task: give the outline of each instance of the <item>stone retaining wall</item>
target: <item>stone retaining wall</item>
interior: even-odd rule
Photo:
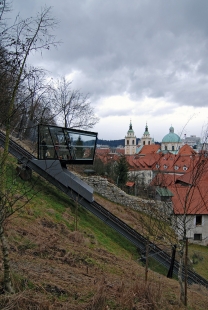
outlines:
[[[95,192],[96,192],[109,200],[124,206],[133,208],[134,209],[146,212],[148,213],[150,210],[150,206],[153,208],[157,207],[157,210],[160,210],[166,213],[171,214],[172,211],[171,208],[167,209],[167,205],[162,202],[153,200],[148,200],[133,196],[127,194],[115,185],[111,183],[106,179],[99,176],[95,176],[83,177],[79,175],[80,180],[81,179],[93,188]]]

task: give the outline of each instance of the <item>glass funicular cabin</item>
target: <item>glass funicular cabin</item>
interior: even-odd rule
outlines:
[[[64,167],[67,164],[93,164],[97,139],[97,133],[93,132],[71,129],[67,128],[40,124],[42,125],[38,125],[38,159],[43,160],[59,160]]]

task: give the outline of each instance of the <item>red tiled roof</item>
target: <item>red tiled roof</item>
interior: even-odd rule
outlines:
[[[178,178],[177,183],[183,183],[189,185],[194,185],[194,186],[200,182],[206,181],[208,185],[208,163],[207,159],[205,160],[202,158],[198,157],[196,162],[194,163],[194,167],[191,169],[186,173]]]
[[[168,153],[166,154],[161,156],[155,166],[155,170],[159,171],[183,174],[186,173],[194,168],[197,164],[200,159],[201,158],[197,155],[198,156],[188,155],[183,155],[177,154],[179,155],[175,155]]]
[[[132,187],[136,184],[134,182],[130,182],[130,181],[126,183],[126,186],[131,187]]]
[[[99,155],[103,154],[107,154],[111,151],[110,150],[109,148],[97,148],[96,150],[96,154],[100,154]]]
[[[165,187],[169,189],[174,195],[172,198],[174,213],[179,215],[182,214],[208,214],[208,160],[199,156],[195,162],[194,168],[188,172],[184,173],[183,175],[175,174],[170,174],[158,173],[152,181],[150,185],[155,186]]]
[[[160,145],[147,145],[143,147],[146,153],[144,156],[140,156],[140,154],[126,155],[126,158],[130,168],[130,170],[152,170],[158,172],[180,174],[178,175],[186,174],[194,169],[194,167],[198,165],[199,161],[202,159],[202,155],[196,153],[190,146],[186,145],[182,147],[177,155],[170,153],[165,154],[161,153],[149,152],[157,149]],[[96,158],[99,158],[103,163],[107,163],[111,161],[115,161],[119,159],[119,153],[110,153],[110,149],[106,148],[101,149],[96,149]],[[124,153],[124,149],[117,150],[120,154]]]
[[[139,155],[143,155],[153,153],[158,153],[156,152],[160,149],[160,145],[156,144],[152,144],[154,145],[144,145],[139,153]]]
[[[136,156],[132,155],[126,155],[126,159],[130,167],[135,168],[134,157]]]
[[[196,153],[194,149],[187,144],[185,144],[185,145],[181,147],[178,153],[180,156],[183,155],[196,155]]]
[[[152,180],[150,184],[150,186],[154,186],[165,187],[171,186],[173,183],[174,185],[178,177],[180,177],[180,175],[172,174],[170,174],[158,173]]]
[[[117,148],[116,150],[116,154],[117,153],[124,155],[125,153],[125,149],[123,148]]]
[[[208,214],[208,197],[207,184],[202,184],[202,183],[194,187],[183,187],[179,185],[174,185],[167,188],[172,192],[174,196],[172,198],[174,213],[178,215],[187,214]]]
[[[104,149],[97,149],[95,154],[95,158],[98,159],[99,159],[105,164],[106,164],[112,161],[117,161],[119,157],[120,156],[116,153],[110,153],[110,149],[106,148],[102,148]]]
[[[132,161],[137,171],[138,170],[152,170],[156,163],[159,159],[161,155],[159,154],[153,153],[151,154],[149,153],[144,156],[140,157],[136,155],[136,156],[133,157]]]

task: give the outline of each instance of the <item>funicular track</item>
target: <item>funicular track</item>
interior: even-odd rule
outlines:
[[[33,155],[11,139],[10,138],[9,148],[9,152],[18,159],[18,162],[22,163],[24,167],[28,167],[40,175],[70,197],[75,200],[86,209],[92,213],[109,226],[122,235],[138,248],[141,253],[145,253],[146,243],[146,238],[139,233],[91,198],[92,189],[78,178],[76,177],[66,169],[60,172],[60,164],[58,160],[49,163],[50,165],[39,164],[39,161]],[[169,270],[171,260],[171,256],[152,242],[149,242],[149,256],[153,257],[158,262]],[[187,275],[188,283],[191,284],[195,283],[203,286],[208,287],[208,281],[193,271],[188,270]],[[175,261],[173,269],[173,274],[178,275],[179,263]],[[0,146],[4,147],[5,135],[0,131]],[[69,179],[62,181],[62,178],[66,179],[66,177]]]

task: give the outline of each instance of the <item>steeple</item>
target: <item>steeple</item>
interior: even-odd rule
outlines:
[[[145,130],[140,142],[142,146],[143,145],[147,145],[154,144],[154,142],[152,138],[150,137],[150,133],[149,133],[147,124],[146,122]]]
[[[132,127],[132,123],[130,119],[130,121],[129,130],[133,130]]]
[[[134,135],[134,130],[133,129],[132,122],[130,119],[129,129],[127,133],[127,135]]]
[[[136,150],[136,137],[134,133],[134,130],[133,129],[131,120],[130,119],[129,129],[126,136],[125,137],[125,153],[126,155],[130,155],[135,154]]]
[[[144,135],[147,136],[145,135],[149,135],[147,123],[146,123]]]

